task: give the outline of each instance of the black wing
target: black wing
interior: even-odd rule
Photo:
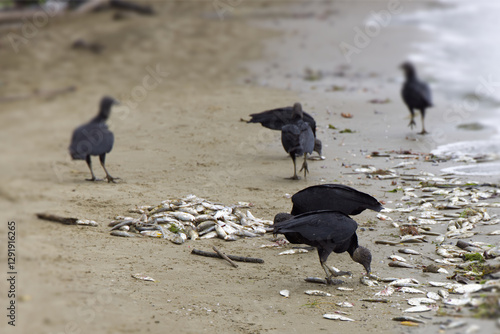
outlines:
[[[315,144],[315,140],[314,135],[311,128],[309,124],[305,122],[299,122],[300,133],[299,140],[300,147],[302,148],[302,154],[307,153],[311,154],[313,152]]]
[[[298,192],[292,196],[293,207],[291,213],[293,215],[298,215],[307,212],[322,210],[329,210],[338,211],[348,215],[357,215],[366,209],[370,209],[378,212],[382,210],[383,206],[372,196],[345,185],[337,184],[324,184],[322,185],[317,185],[306,188]]]
[[[73,159],[84,159],[89,155],[99,155],[111,152],[114,142],[114,136],[113,134],[104,123],[89,123],[81,126],[74,130],[69,150]]]
[[[251,119],[246,123],[261,123],[261,125],[267,128],[274,130],[281,130],[283,126],[292,123],[292,107],[286,107],[282,108],[278,108],[266,111],[259,113],[255,113],[250,115]],[[310,126],[315,136],[316,124],[314,119],[309,113],[303,112],[303,120],[310,125]]]
[[[298,233],[304,239],[314,243],[315,241],[330,240],[335,243],[339,243],[351,238],[357,229],[357,223],[351,218],[341,212],[329,211],[318,211],[314,212],[309,212],[275,224],[274,227],[273,233],[277,234],[294,233]],[[308,242],[303,242],[308,244]]]

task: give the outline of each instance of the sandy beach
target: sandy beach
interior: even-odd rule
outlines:
[[[439,92],[426,119],[430,136],[419,136],[407,126],[410,116],[399,96],[402,74],[397,67],[406,53],[393,40],[405,42],[404,33],[385,29],[348,65],[337,46],[353,38],[353,26],[362,26],[368,12],[385,9],[377,3],[327,3],[316,5],[283,2],[242,2],[226,8],[221,20],[211,1],[162,3],[152,2],[158,14],[150,17],[128,14],[116,21],[111,10],[72,18],[52,18],[14,52],[6,36],[11,32],[21,33],[14,28],[0,32],[0,98],[26,96],[0,102],[0,155],[2,159],[0,178],[1,244],[7,239],[8,221],[16,221],[17,318],[15,328],[5,320],[7,280],[1,279],[2,333],[218,333],[358,333],[362,332],[407,333],[437,332],[447,321],[466,319],[465,326],[445,332],[462,333],[476,325],[486,334],[500,331],[493,320],[474,319],[467,309],[448,308],[441,317],[435,311],[424,313],[426,324],[410,328],[391,320],[407,308],[404,294],[395,294],[389,303],[362,302],[385,287],[369,287],[359,283],[364,269],[345,254],[331,254],[328,263],[354,274],[343,279],[352,292],[305,282],[305,276],[324,276],[316,252],[278,257],[282,249],[259,247],[271,243],[272,234],[229,242],[220,239],[190,240],[181,245],[159,238],[120,238],[109,235],[109,222],[139,205],[157,205],[162,201],[192,194],[227,205],[250,201],[252,215],[271,221],[276,213],[291,210],[290,194],[319,183],[342,183],[372,195],[390,209],[402,203],[402,189],[420,184],[403,178],[381,179],[354,171],[367,165],[386,170],[411,161],[397,174],[442,173],[440,169],[460,163],[436,160],[429,154],[438,144],[490,136],[494,130],[456,131],[456,124],[469,120],[441,121],[448,102]],[[293,167],[280,142],[281,133],[243,122],[250,114],[298,102],[315,117],[326,160],[310,161],[308,178],[291,182]],[[116,184],[84,181],[90,174],[84,161],[72,161],[67,151],[72,130],[95,115],[102,95],[115,96],[122,104],[114,108],[108,123],[115,136],[115,146],[105,162],[110,174],[122,179]],[[388,267],[388,256],[397,252],[397,247],[375,244],[375,240],[397,238],[400,230],[367,211],[353,218],[359,223],[358,238],[373,253],[372,271],[380,277],[412,277],[422,282],[447,281],[454,268],[447,266],[450,275],[426,273],[420,269],[436,257],[434,237],[428,235],[428,242],[409,246],[427,255],[413,258],[415,269]],[[262,258],[264,264],[243,263],[234,269],[225,261],[191,255],[192,248],[210,251],[213,245],[229,254]],[[96,220],[99,227],[67,226],[37,219],[38,212]],[[499,226],[483,224],[476,227],[478,234],[465,240],[499,245],[497,236],[487,234]],[[101,54],[70,48],[77,38],[103,45]],[[338,310],[347,312],[354,322],[330,321],[321,316]],[[321,289],[334,294],[331,298],[304,295],[307,289]],[[468,177],[461,180],[497,184],[498,177]],[[410,213],[385,213],[400,224],[408,221]],[[321,80],[305,80],[306,68],[321,73]],[[152,277],[158,282],[146,282],[130,277],[138,272]],[[76,90],[46,98],[45,93],[70,87]],[[7,250],[2,246],[0,261],[6,277]],[[448,230],[446,224],[438,224],[431,231],[442,234]],[[345,311],[335,303],[349,301],[355,306]],[[94,170],[99,178],[105,174],[94,157]],[[490,217],[500,213],[500,208],[486,207]],[[291,291],[288,299],[278,294],[282,289]],[[445,243],[454,245],[458,239],[448,239]],[[404,4],[407,11],[418,4]],[[350,112],[352,119],[340,116]],[[385,157],[373,157],[376,151]],[[347,128],[354,133],[340,133]],[[484,202],[498,202],[494,197]]]

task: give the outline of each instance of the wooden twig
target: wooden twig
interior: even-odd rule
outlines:
[[[264,260],[259,258],[244,257],[240,256],[230,255],[226,255],[228,258],[234,261],[244,262],[257,263],[264,263]],[[208,252],[196,249],[192,249],[192,254],[209,257],[220,258],[219,254],[210,252]]]
[[[78,218],[64,217],[51,214],[41,213],[37,213],[36,216],[40,219],[56,222],[61,223],[67,225],[77,225]]]
[[[220,251],[214,246],[213,245],[213,250],[222,258],[231,264],[234,268],[238,268],[238,265],[230,259],[227,255]]]

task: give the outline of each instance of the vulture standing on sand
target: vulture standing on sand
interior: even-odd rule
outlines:
[[[291,124],[293,121],[293,107],[289,106],[288,107],[278,108],[258,113],[250,114],[251,119],[246,123],[261,123],[261,125],[267,128],[274,130],[281,130],[284,125]],[[302,111],[303,115],[303,121],[309,124],[313,132],[315,138],[314,147],[314,151],[318,153],[323,160],[322,153],[322,142],[316,138],[316,123],[314,119],[311,115],[306,112]]]
[[[299,179],[296,172],[296,156],[304,155],[304,161],[300,171],[304,170],[304,179],[309,171],[307,163],[307,153],[311,154],[313,152],[315,139],[313,132],[309,124],[303,121],[303,113],[301,103],[295,103],[293,107],[292,116],[292,123],[283,126],[281,130],[282,134],[281,138],[282,144],[285,150],[291,157],[294,165],[294,174],[292,178],[295,180]]]
[[[99,112],[93,119],[75,129],[73,133],[69,149],[71,157],[75,160],[85,160],[91,172],[91,179],[86,179],[89,181],[98,181],[92,169],[91,156],[99,156],[100,162],[106,174],[107,182],[114,182],[118,179],[111,176],[108,172],[105,166],[105,156],[112,150],[114,141],[114,136],[105,123],[110,115],[112,105],[118,103],[115,99],[106,96],[101,99]]]
[[[326,279],[328,284],[334,284],[332,278],[333,277],[349,274],[351,272],[346,272],[338,271],[326,264],[327,258],[332,252],[339,253],[348,252],[353,261],[363,264],[368,276],[371,271],[371,261],[372,257],[370,252],[366,247],[359,246],[356,231],[358,224],[348,216],[340,212],[334,211],[312,211],[287,219],[279,214],[275,218],[273,232],[275,234],[284,234],[287,239],[292,243],[297,244],[306,244],[314,247],[317,249],[321,265],[326,274]]]
[[[433,107],[431,93],[429,87],[426,83],[419,80],[417,76],[416,71],[413,64],[409,62],[404,62],[401,66],[404,72],[406,79],[401,90],[402,97],[411,114],[411,120],[409,125],[412,129],[416,125],[414,119],[414,109],[420,110],[422,125],[422,131],[418,134],[426,134],[427,132],[425,129],[424,121],[426,108]]]

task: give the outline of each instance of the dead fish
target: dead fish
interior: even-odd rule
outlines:
[[[288,290],[281,290],[280,293],[280,295],[286,298],[288,298],[290,295],[290,291]]]
[[[114,236],[125,237],[137,237],[138,235],[134,233],[132,233],[125,231],[118,230],[114,230],[110,232],[110,235]]]
[[[388,258],[394,261],[405,262],[406,262],[406,259],[400,256],[396,255],[390,255]]]
[[[405,262],[397,261],[392,261],[387,264],[391,267],[408,268],[414,268],[416,267],[412,265]]]
[[[131,276],[136,279],[147,281],[157,282],[156,281],[156,280],[149,276],[148,276],[141,274],[137,273],[139,274],[132,274]]]
[[[191,207],[182,207],[177,210],[177,211],[182,212],[188,213],[194,216],[195,218],[198,214],[198,211],[195,209]]]
[[[418,243],[427,242],[425,239],[426,236],[422,235],[414,235],[416,236],[410,235],[402,235],[404,236],[400,236],[400,242],[405,243]]]
[[[329,293],[321,290],[307,290],[303,292],[308,295],[319,296],[323,296],[329,297],[333,296]]]
[[[443,301],[443,303],[447,305],[458,306],[464,306],[470,303],[471,302],[471,298],[457,299],[448,298],[444,298]]]
[[[425,305],[418,305],[420,306],[415,306],[407,309],[402,312],[408,313],[425,312],[431,311],[433,308],[429,306]]]
[[[435,304],[436,302],[437,301],[429,298],[411,298],[407,300],[407,303],[412,306],[417,306],[423,304]]]
[[[170,212],[169,215],[179,220],[184,221],[188,221],[192,222],[195,220],[195,216],[194,216],[191,214],[184,212],[174,211],[176,212]]]
[[[228,234],[226,232],[220,225],[216,224],[215,226],[215,230],[217,234],[217,235],[220,239],[224,239]]]
[[[186,233],[190,240],[197,240],[199,239],[199,235],[196,230],[192,227],[190,226],[186,226],[185,229]]]
[[[225,241],[235,241],[239,239],[239,237],[237,235],[233,234],[229,235],[228,235],[225,237],[224,238]]]
[[[399,253],[415,255],[420,255],[422,254],[417,251],[407,248],[401,248],[403,249],[398,249],[398,251]]]
[[[155,230],[143,230],[145,231],[141,231],[140,234],[146,236],[150,237],[154,237],[158,238],[163,237],[163,235],[161,231]]]
[[[496,230],[494,231],[493,231],[487,234],[490,235],[500,235],[500,230]]]
[[[207,214],[204,214],[196,216],[194,222],[197,224],[199,224],[206,221],[215,221],[215,218],[211,215]]]
[[[214,231],[210,231],[212,232],[209,232],[200,236],[200,239],[209,239],[217,237],[217,233]]]
[[[401,243],[398,241],[393,241],[381,240],[377,240],[376,239],[375,244],[390,245],[398,245]]]
[[[352,303],[345,301],[343,302],[336,303],[337,306],[347,308],[351,308],[355,306]]]
[[[83,219],[79,219],[77,220],[76,221],[76,225],[86,226],[90,226],[95,227],[100,225],[96,222],[92,220]]]
[[[207,229],[215,226],[216,222],[212,220],[208,220],[208,221],[201,222],[201,223],[197,225],[196,230],[199,232],[205,231]]]
[[[447,282],[441,282],[433,281],[429,281],[428,284],[434,287],[444,287],[450,284]]]
[[[324,313],[323,318],[331,320],[351,321],[356,321],[352,319],[338,314],[325,314]]]
[[[419,282],[416,280],[412,278],[405,278],[403,279],[398,279],[393,281],[389,283],[389,286],[400,287],[415,287],[419,286]]]
[[[397,291],[405,293],[418,294],[425,294],[425,292],[421,290],[411,287],[400,287],[402,288],[398,288]]]
[[[344,291],[354,291],[354,290],[353,288],[343,287],[337,287],[337,290]],[[326,279],[325,282],[326,284]]]
[[[374,295],[377,296],[384,297],[388,296],[391,296],[394,292],[395,291],[394,287],[390,286],[387,287]]]
[[[304,253],[308,253],[308,250],[302,248],[298,248],[296,249],[292,249],[281,252],[277,255],[288,255]]]
[[[458,294],[473,293],[482,290],[483,287],[485,287],[481,284],[466,284],[468,285],[454,286],[450,287],[449,292]]]
[[[322,284],[327,284],[327,280],[323,278],[315,277],[306,277],[304,280],[307,282]]]
[[[426,323],[425,321],[414,317],[406,316],[400,316],[392,318],[392,320],[397,321],[409,321],[417,323],[421,323],[425,324]]]
[[[379,213],[375,216],[380,220],[385,221],[391,221],[394,220],[390,217],[386,215]]]
[[[183,244],[187,239],[187,235],[185,233],[179,232],[173,237],[171,241],[175,243],[176,244]]]
[[[371,287],[374,286],[378,286],[379,284],[378,282],[370,279],[366,276],[362,276],[360,279],[360,282],[364,285]]]
[[[441,299],[441,298],[438,293],[436,293],[431,291],[426,294],[427,299],[428,298],[431,299],[436,300],[436,301]]]
[[[377,303],[387,303],[391,302],[387,299],[383,298],[364,298],[359,300],[362,301]]]

